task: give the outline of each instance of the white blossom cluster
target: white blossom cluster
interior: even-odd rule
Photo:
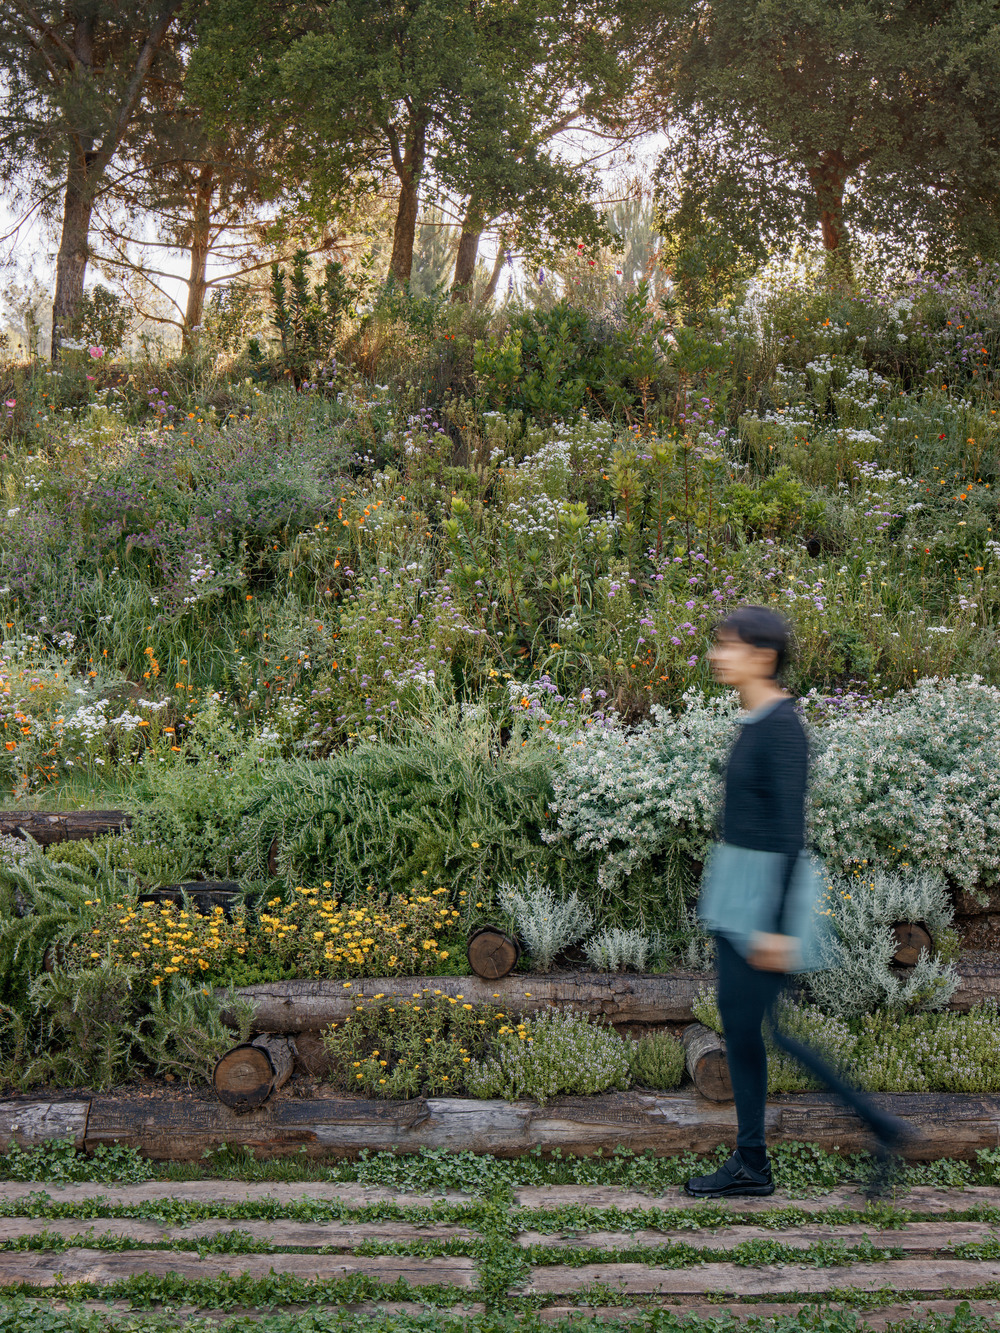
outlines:
[[[721,796],[720,763],[733,736],[733,725],[737,710],[736,697],[708,699],[694,688],[685,693],[683,710],[676,716],[660,706],[653,706],[654,722],[643,722],[629,734],[620,728],[588,729],[577,733],[567,751],[565,766],[553,775],[554,798],[550,807],[557,816],[556,828],[541,835],[547,843],[568,837],[577,849],[604,852],[598,876],[601,888],[611,888],[670,843],[678,843],[697,858],[702,856],[713,829]]]
[[[998,880],[1000,870],[1000,689],[973,678],[926,678],[871,709],[836,711],[810,730],[812,761],[809,818],[811,843],[833,869],[850,867],[866,859],[939,873],[968,889]],[[609,888],[673,844],[700,860],[714,832],[721,796],[721,769],[734,735],[736,698],[709,698],[691,689],[679,715],[654,706],[653,719],[628,732],[618,726],[582,729],[567,737],[563,764],[553,777],[555,827],[541,836],[548,843],[567,838],[577,850],[603,853],[598,882]]]

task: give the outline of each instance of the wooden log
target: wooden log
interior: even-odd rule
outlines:
[[[733,1101],[733,1094],[724,1039],[716,1033],[698,1021],[685,1028],[682,1037],[688,1071],[700,1095],[716,1102]]]
[[[24,1147],[37,1145],[52,1139],[72,1137],[78,1147],[84,1143],[90,1103],[86,1101],[53,1102],[22,1098],[0,1102],[0,1148],[5,1151],[12,1142]]]
[[[898,945],[891,961],[897,965],[907,967],[915,966],[919,959],[921,952],[933,950],[932,938],[924,923],[896,922],[892,928]]]
[[[951,1010],[966,1011],[990,999],[1000,999],[1000,956],[997,952],[981,950],[969,950],[960,954],[958,961],[960,984],[949,1005]]]
[[[46,845],[65,840],[78,840],[91,838],[112,832],[118,833],[131,825],[131,816],[125,812],[116,810],[88,810],[57,812],[0,810],[0,834],[22,838],[26,832],[38,843]]]
[[[690,1295],[730,1293],[735,1296],[823,1293],[849,1290],[873,1292],[887,1290],[922,1292],[967,1291],[1000,1280],[1000,1263],[980,1260],[973,1263],[951,1257],[933,1260],[915,1259],[850,1264],[832,1268],[803,1265],[761,1265],[753,1267],[720,1262],[703,1264],[686,1269],[662,1268],[636,1263],[582,1265],[578,1267],[549,1266],[533,1268],[529,1281],[516,1289],[519,1294],[568,1294],[598,1284],[614,1288],[617,1293]]]
[[[253,1147],[261,1155],[286,1155],[304,1149],[308,1155],[356,1156],[360,1150],[405,1152],[428,1147],[515,1157],[533,1149],[586,1155],[618,1146],[670,1156],[688,1150],[702,1153],[735,1143],[736,1118],[734,1105],[710,1102],[693,1092],[651,1094],[627,1093],[557,1098],[546,1104],[436,1097],[401,1102],[348,1098],[275,1098],[244,1116],[217,1102],[192,1099],[154,1100],[103,1097],[92,1100],[84,1143],[91,1150],[101,1143],[127,1143],[156,1159],[200,1160],[206,1151],[225,1145]],[[874,1104],[904,1119],[920,1136],[906,1156],[916,1160],[972,1159],[978,1150],[995,1147],[1000,1135],[1000,1096],[931,1094],[875,1094]],[[871,1142],[862,1123],[832,1096],[823,1094],[787,1094],[770,1099],[765,1112],[768,1142],[807,1142],[844,1152],[863,1151]]]
[[[264,1033],[251,1042],[234,1047],[220,1058],[213,1073],[213,1082],[217,1095],[225,1105],[237,1111],[245,1113],[259,1106],[288,1080],[293,1069],[295,1049],[293,1040],[276,1034]]]
[[[988,952],[995,958],[1000,957],[1000,913],[993,912],[976,915],[955,916],[954,923],[963,949]]]
[[[795,1249],[806,1249],[815,1244],[835,1239],[848,1246],[870,1241],[876,1247],[901,1249],[908,1254],[932,1254],[961,1244],[980,1243],[995,1238],[995,1228],[985,1222],[912,1222],[892,1229],[880,1230],[870,1224],[831,1225],[827,1224],[799,1225],[781,1232],[781,1243]],[[776,1237],[773,1228],[750,1225],[729,1225],[698,1230],[642,1229],[625,1232],[597,1231],[558,1236],[536,1231],[521,1232],[516,1239],[517,1246],[543,1245],[555,1249],[573,1247],[592,1249],[621,1250],[641,1245],[653,1246],[682,1243],[696,1249],[730,1250],[747,1242],[772,1240]],[[0,1237],[14,1239],[29,1232],[29,1226],[39,1227],[39,1222],[18,1221],[0,1224]],[[62,1223],[68,1229],[59,1233],[68,1236],[79,1234],[80,1221]],[[208,1235],[210,1225],[217,1231],[225,1229],[224,1224],[198,1223],[199,1235]],[[275,1223],[264,1223],[254,1235],[266,1236]],[[193,1228],[185,1228],[180,1235],[193,1235]],[[124,1229],[120,1219],[115,1224]]]
[[[168,1241],[186,1248],[198,1248],[203,1241],[233,1235],[245,1235],[276,1250],[291,1249],[301,1250],[326,1248],[351,1251],[364,1243],[420,1242],[431,1236],[439,1240],[469,1239],[472,1234],[467,1227],[433,1224],[426,1226],[397,1222],[305,1222],[280,1219],[269,1221],[232,1220],[218,1217],[172,1226],[163,1223],[122,1217],[64,1218],[0,1217],[0,1243],[42,1233],[81,1245],[106,1236],[123,1236],[136,1245]],[[983,1239],[975,1229],[976,1224],[964,1224],[968,1231],[961,1234],[962,1241]]]
[[[521,974],[489,981],[476,977],[422,977],[362,978],[347,984],[336,980],[308,979],[263,983],[238,989],[238,994],[256,1003],[255,1027],[263,1031],[315,1031],[349,1016],[361,999],[383,994],[389,1002],[408,999],[425,988],[475,1004],[490,1002],[513,1014],[530,1013],[553,1006],[573,1012],[601,1013],[612,1021],[651,1024],[690,1021],[692,1005],[701,986],[713,984],[713,975],[686,969],[663,975],[613,974],[583,972],[540,976]]]
[[[117,1253],[111,1250],[79,1249],[0,1252],[0,1286],[24,1284],[42,1288],[64,1283],[86,1282],[104,1284],[141,1274],[161,1277],[169,1274],[193,1282],[241,1275],[253,1279],[266,1279],[270,1274],[295,1276],[305,1281],[331,1280],[352,1275],[367,1276],[389,1283],[403,1280],[414,1285],[442,1284],[471,1288],[477,1284],[474,1260],[466,1257],[423,1258],[404,1255],[357,1256],[349,1254],[331,1255],[269,1253],[265,1254],[202,1254],[164,1250],[128,1250]]]
[[[604,1016],[614,1023],[656,1024],[690,1022],[693,1018],[692,1005],[702,987],[714,988],[715,973],[679,969],[664,974],[643,974],[576,972],[543,975],[518,974],[492,981],[474,977],[421,977],[361,978],[346,984],[339,980],[303,979],[266,983],[240,988],[238,994],[255,1002],[257,1030],[290,1032],[313,1031],[347,1018],[361,999],[383,994],[389,1002],[410,998],[425,987],[472,1003],[497,1002],[514,1015],[555,1007],[571,1012],[587,1012]],[[961,983],[949,1007],[963,1012],[990,998],[1000,999],[1000,952],[970,951],[961,953],[958,964]]]
[[[195,911],[204,915],[211,915],[216,907],[221,907],[227,918],[231,917],[233,903],[242,891],[238,881],[210,881],[202,880],[159,886],[139,895],[139,902],[168,902],[181,905],[186,897]]]
[[[489,980],[497,980],[508,975],[515,968],[520,956],[520,946],[516,940],[495,926],[485,925],[470,935],[467,948],[467,957],[472,970],[478,977]]]

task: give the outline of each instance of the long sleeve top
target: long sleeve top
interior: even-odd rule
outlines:
[[[771,930],[780,933],[789,887],[797,859],[805,844],[805,799],[808,775],[808,743],[805,730],[789,697],[744,717],[726,767],[723,810],[720,819],[722,841],[732,846],[784,854],[785,870]]]

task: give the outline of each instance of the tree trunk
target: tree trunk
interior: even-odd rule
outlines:
[[[316,1031],[349,1016],[362,1001],[381,993],[389,1004],[409,998],[424,987],[473,1004],[494,1003],[511,1014],[532,1013],[552,1007],[569,1011],[602,1014],[615,1023],[654,1024],[691,1021],[693,1004],[701,987],[713,978],[708,973],[680,970],[671,974],[651,975],[581,972],[541,975],[514,973],[492,981],[473,976],[459,976],[358,978],[346,986],[342,981],[309,978],[261,983],[237,989],[237,993],[255,1004],[255,1031]]]
[[[922,952],[931,952],[933,948],[932,938],[924,923],[910,923],[900,922],[893,925],[893,933],[898,945],[891,962],[908,968],[916,965]]]
[[[468,303],[471,299],[479,245],[484,223],[481,208],[475,196],[472,196],[468,203],[462,225],[462,231],[459,243],[451,292],[451,302]]]
[[[210,249],[211,225],[211,203],[214,190],[214,164],[207,164],[199,174],[193,195],[191,255],[187,302],[182,333],[182,353],[186,354],[192,352],[198,340],[198,330],[203,318],[206,289],[207,261]]]
[[[495,294],[500,276],[505,262],[504,250],[501,246],[498,251],[492,272],[486,288],[478,303],[482,308],[491,302]]]
[[[532,1102],[428,1097],[402,1101],[345,1097],[271,1099],[256,1111],[242,1116],[216,1101],[184,1096],[144,1100],[133,1095],[94,1097],[82,1129],[78,1110],[71,1125],[89,1153],[101,1144],[129,1144],[153,1159],[198,1161],[212,1148],[252,1146],[260,1157],[292,1155],[356,1157],[359,1150],[405,1152],[433,1148],[515,1157],[533,1150],[589,1155],[624,1145],[639,1154],[713,1153],[720,1144],[734,1146],[737,1126],[734,1105],[709,1102],[687,1091],[655,1094],[633,1093],[556,1097],[542,1107]],[[995,1149],[1000,1128],[1000,1096],[937,1093],[873,1095],[879,1109],[904,1119],[921,1137],[905,1154],[912,1160],[974,1159],[978,1150]],[[766,1101],[767,1142],[814,1142],[829,1151],[858,1152],[870,1146],[867,1127],[832,1094],[785,1094]],[[50,1101],[32,1103],[22,1099],[0,1103],[0,1148],[20,1137],[34,1142],[67,1134],[66,1124],[45,1118],[60,1109]]]
[[[70,323],[76,315],[84,289],[84,280],[89,251],[88,237],[93,204],[92,183],[88,176],[93,154],[87,151],[82,159],[70,158],[64,200],[62,232],[57,260],[50,353],[53,361],[58,360],[64,325]]]
[[[468,942],[467,957],[473,971],[478,977],[493,980],[507,976],[513,969],[520,956],[520,949],[516,940],[495,926],[484,926],[473,933]]]
[[[823,244],[828,256],[828,266],[835,281],[849,286],[853,280],[853,268],[848,234],[843,216],[844,189],[852,167],[837,152],[820,155],[815,165],[809,168],[809,176],[817,201]]]
[[[89,839],[112,832],[116,833],[131,825],[131,816],[125,812],[116,810],[90,810],[55,812],[9,810],[0,812],[0,835],[19,837],[28,834],[41,845],[67,840]]]
[[[398,140],[394,134],[390,135],[390,144],[394,166],[400,181],[400,191],[390,264],[390,273],[401,286],[407,284],[411,277],[416,226],[419,203],[419,188],[426,152],[426,125],[418,120],[412,121],[408,129],[404,154],[400,154]]]

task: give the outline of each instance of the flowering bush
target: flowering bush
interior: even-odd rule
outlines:
[[[423,895],[406,896],[377,893],[372,885],[352,902],[339,901],[325,894],[332,884],[326,880],[322,889],[297,887],[287,903],[273,897],[259,916],[259,941],[277,962],[294,966],[296,974],[326,977],[450,973],[463,968],[464,937],[459,931],[460,911],[447,903],[448,890],[441,886]]]
[[[588,1017],[551,1011],[498,1031],[499,1040],[493,1053],[469,1066],[466,1086],[475,1097],[500,1097],[511,1100],[527,1097],[542,1103],[558,1094],[585,1094],[629,1087],[632,1077],[627,1043],[610,1028]]]
[[[211,978],[235,957],[246,957],[251,944],[244,907],[235,907],[229,920],[219,906],[207,915],[169,903],[164,904],[88,899],[84,904],[93,914],[87,933],[67,950],[65,964],[69,968],[92,968],[102,964],[129,968],[134,976],[157,988],[174,976]]]
[[[423,1094],[453,1095],[464,1091],[472,1062],[485,1053],[498,1033],[510,1030],[503,1012],[490,1005],[473,1006],[461,996],[449,997],[425,987],[408,1000],[389,1003],[381,995],[359,1004],[345,1022],[331,1024],[321,1036],[330,1061],[332,1080],[344,1089],[378,1097],[408,1098]]]
[[[849,869],[866,860],[905,869],[914,864],[967,888],[996,881],[1000,873],[1000,746],[995,720],[1000,712],[1000,689],[976,678],[923,680],[885,700],[835,710],[809,729],[814,767],[809,796],[809,833],[816,850],[834,867]],[[553,774],[555,828],[541,832],[544,842],[569,841],[577,851],[596,850],[604,854],[597,881],[608,888],[676,846],[700,861],[714,833],[721,796],[721,772],[737,712],[736,698],[711,698],[690,690],[678,715],[654,707],[654,721],[642,723],[630,733],[615,725],[574,732],[562,766]]]

